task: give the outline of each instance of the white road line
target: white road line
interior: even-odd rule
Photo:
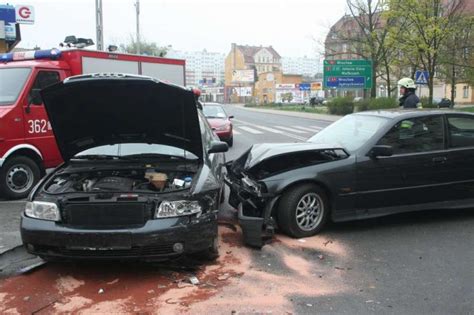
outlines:
[[[233,130],[233,134],[237,135],[241,135],[241,132],[235,130],[235,127]]]
[[[239,126],[238,128],[253,134],[262,134],[264,133],[260,131],[247,126]]]
[[[291,128],[283,126],[275,126],[273,127],[288,131],[289,132],[300,134],[303,134],[308,132],[306,131],[296,130],[293,128]]]
[[[315,133],[321,130],[321,129],[312,128],[304,127],[297,126],[293,126],[291,127],[295,128],[311,132]]]
[[[310,127],[315,129],[320,130],[324,129],[325,127],[318,126],[314,125],[315,126],[310,126]]]
[[[251,126],[254,128],[258,128],[267,131],[279,134],[299,141],[304,142],[308,139],[307,138],[300,136],[292,134],[282,131],[272,128],[259,125],[258,125],[251,123],[236,119],[234,119],[234,121],[240,124]],[[242,125],[238,125],[237,127],[241,126]]]

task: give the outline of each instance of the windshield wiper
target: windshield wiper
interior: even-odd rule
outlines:
[[[128,158],[126,157],[121,156],[117,155],[102,155],[99,154],[95,155],[86,155],[74,156],[73,159],[78,159],[97,160],[128,160]]]
[[[159,158],[174,159],[187,160],[185,157],[170,155],[155,153],[142,153],[140,154],[134,154],[126,155],[125,158],[130,159],[153,158]]]

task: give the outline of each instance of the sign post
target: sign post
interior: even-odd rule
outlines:
[[[372,79],[373,66],[371,60],[324,60],[324,81],[323,79],[324,88],[345,89],[371,89],[373,84]]]

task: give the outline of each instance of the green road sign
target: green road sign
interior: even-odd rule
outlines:
[[[371,60],[324,60],[324,88],[349,89],[368,89],[372,88],[372,73],[373,69]]]

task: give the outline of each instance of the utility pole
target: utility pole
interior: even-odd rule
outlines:
[[[140,36],[139,23],[139,19],[140,9],[139,0],[136,0],[135,6],[136,8],[136,38],[137,54],[140,54]]]
[[[100,50],[104,50],[103,37],[103,19],[102,4],[102,0],[95,0],[96,12],[96,42],[97,50],[102,51]]]

